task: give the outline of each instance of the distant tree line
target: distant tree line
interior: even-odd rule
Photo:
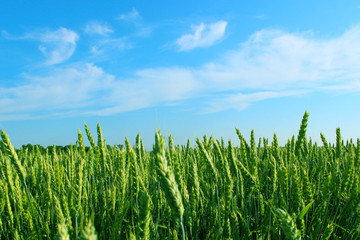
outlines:
[[[55,146],[55,149],[57,153],[62,152],[69,150],[71,149],[69,148],[78,148],[78,146],[70,145],[60,146],[62,145],[53,145],[46,147],[42,146],[38,144],[32,145],[33,144],[29,144],[25,145],[22,145],[20,149],[16,149],[17,153],[18,152],[22,150],[34,151],[36,148],[43,154],[47,152],[45,151],[52,152],[53,152]],[[125,147],[121,144],[119,144],[115,146],[107,145],[107,148],[110,149],[116,147],[122,150]],[[90,146],[85,146],[85,150],[87,153],[90,149]]]

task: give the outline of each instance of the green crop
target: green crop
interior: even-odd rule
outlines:
[[[133,147],[126,137],[124,145],[108,146],[103,138],[100,124],[97,128],[97,145],[86,124],[85,130],[91,146],[86,147],[80,129],[76,144],[63,148],[53,146],[45,149],[39,147],[14,149],[5,131],[1,131],[0,172],[0,239],[360,239],[360,139],[355,144],[350,140],[345,143],[341,137],[340,128],[336,129],[336,141],[334,145],[328,142],[321,132],[322,147],[306,137],[308,115],[305,111],[298,134],[289,140],[285,146],[279,146],[277,136],[273,136],[272,142],[263,138],[256,143],[253,130],[248,143],[237,128],[240,143],[205,137],[196,139],[196,145],[175,145],[171,135],[168,139],[168,145],[159,130],[155,136],[155,143],[152,151],[145,151],[140,134],[136,138],[136,143]]]

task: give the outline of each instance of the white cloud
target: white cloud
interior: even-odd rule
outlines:
[[[360,92],[360,80],[358,79],[356,79],[356,80],[345,83],[342,82],[329,85],[322,87],[322,90],[334,92],[336,92],[339,94],[345,94],[355,92]]]
[[[142,37],[146,37],[150,35],[152,33],[153,29],[151,26],[141,26],[143,27],[139,27],[138,32],[137,31],[136,36]]]
[[[76,42],[80,39],[77,33],[64,27],[60,27],[60,28],[54,31],[44,30],[38,30],[33,32],[27,33],[22,36],[15,36],[11,34],[4,30],[1,32],[3,37],[9,40],[32,40],[39,41],[41,44],[37,47],[46,58],[46,61],[42,64],[47,65],[51,65],[58,64],[64,62],[70,58],[73,54],[76,48]]]
[[[20,38],[16,37],[15,37],[7,32],[6,30],[2,30],[1,33],[2,37],[9,40],[17,40]]]
[[[360,26],[355,26],[338,37],[327,39],[316,39],[311,33],[289,33],[277,30],[260,30],[249,37],[248,41],[242,43],[240,48],[226,54],[222,60],[205,64],[203,68],[198,69],[196,73],[198,79],[205,79],[203,88],[210,92],[223,93],[224,98],[215,98],[209,101],[213,111],[230,108],[241,109],[250,105],[255,102],[270,98],[304,94],[306,92],[323,92],[342,93],[352,91],[360,92],[360,42]],[[249,90],[253,94],[246,94]]]
[[[59,28],[58,30],[52,31],[47,31],[37,34],[28,34],[27,37],[36,39],[41,42],[39,49],[47,59],[45,62],[45,65],[51,65],[60,63],[64,62],[70,58],[73,54],[76,48],[76,41],[80,38],[74,31],[63,28]]]
[[[98,59],[101,55],[101,59],[108,56],[110,51],[111,54],[115,51],[120,50],[127,49],[132,47],[130,43],[127,40],[128,37],[118,37],[110,36],[110,32],[111,33],[115,32],[112,28],[105,24],[101,23],[97,21],[92,21],[87,24],[84,30],[86,34],[93,35],[97,35],[101,37],[91,38],[91,42],[90,51],[93,55],[92,57],[97,57]]]
[[[43,76],[24,75],[24,79],[26,79],[27,83],[18,87],[6,88],[0,88],[0,115],[8,114],[17,115],[14,113],[33,113],[45,111],[49,112],[61,110],[77,109],[92,106],[99,103],[96,101],[101,101],[103,91],[108,91],[113,80],[113,76],[105,73],[99,68],[92,64],[79,64],[65,68],[55,68],[49,75]],[[98,99],[95,99],[95,94]]]
[[[262,101],[268,99],[286,97],[305,94],[308,92],[300,89],[296,91],[262,91],[251,93],[237,93],[229,94],[223,97],[215,98],[209,102],[209,106],[205,109],[204,113],[211,113],[221,111],[227,109],[235,109],[240,111],[247,108],[257,102]]]
[[[113,29],[108,26],[108,25],[100,23],[96,21],[94,21],[89,23],[88,23],[85,28],[85,32],[88,34],[97,34],[103,36],[107,36],[108,34],[113,32]]]
[[[261,14],[253,16],[253,18],[258,19],[265,19],[266,17],[266,15],[264,14]]]
[[[248,41],[243,43],[239,49],[228,53],[223,60],[212,63],[208,63],[200,72],[202,76],[208,78],[211,83],[217,85],[221,82],[223,88],[245,89],[266,89],[270,90],[285,89],[297,87],[308,88],[315,88],[339,81],[343,83],[360,77],[360,45],[358,41],[360,38],[360,27],[354,27],[339,37],[327,40],[318,40],[307,34],[292,34],[276,30],[263,30],[256,33],[251,36]]]
[[[206,24],[202,23],[199,25],[193,25],[191,26],[193,33],[191,34],[186,34],[182,36],[175,41],[175,44],[179,47],[179,51],[188,51],[198,47],[208,47],[213,45],[217,41],[222,38],[224,34],[226,29],[227,23],[226,21],[220,21],[210,24]]]
[[[180,100],[189,97],[189,93],[194,89],[195,81],[192,77],[190,71],[175,68],[171,69],[167,68],[163,69],[146,69],[135,73],[133,78],[122,79],[106,73],[99,67],[90,63],[79,63],[74,65],[63,68],[57,68],[52,70],[48,75],[42,76],[24,75],[27,83],[21,86],[10,88],[0,88],[0,119],[4,120],[9,118],[22,116],[28,119],[32,118],[43,117],[56,114],[62,115],[71,113],[76,114],[99,115],[111,115],[119,112],[135,110],[167,102]]]
[[[90,112],[88,113],[99,115],[111,115],[120,112],[135,110],[164,103],[184,100],[192,97],[192,93],[196,88],[196,79],[194,79],[191,71],[189,70],[176,68],[155,68],[153,69],[146,69],[136,72],[133,78],[125,79],[119,79],[113,83],[111,93],[109,93],[107,101],[111,103],[109,107],[103,109]]]
[[[147,37],[152,33],[153,29],[154,26],[146,24],[145,25],[143,21],[139,21],[141,20],[141,16],[138,11],[134,8],[132,8],[132,10],[130,12],[119,15],[116,19],[119,20],[129,23],[131,23],[136,30],[133,34],[130,35],[137,37]]]
[[[140,19],[141,18],[139,13],[135,8],[131,8],[133,9],[128,13],[121,14],[121,15],[117,17],[117,19],[125,21],[135,21]]]
[[[113,56],[113,54],[109,54],[109,53],[113,53],[116,51],[133,48],[132,47],[132,46],[127,40],[124,36],[123,38],[105,38],[97,41],[91,46],[90,50],[94,57],[95,56],[97,57],[95,58],[100,58],[104,59],[109,58]]]
[[[222,58],[204,64],[198,68],[180,67],[171,67],[140,69],[127,78],[106,73],[102,68],[90,63],[80,63],[69,66],[48,69],[47,73],[40,76],[26,75],[22,80],[25,84],[14,87],[0,88],[0,119],[21,118],[31,118],[45,114],[76,114],[109,115],[154,106],[161,104],[180,103],[187,101],[193,101],[201,104],[196,106],[198,111],[213,112],[229,109],[241,110],[266,99],[281,98],[304,95],[309,93],[322,92],[338,94],[350,92],[360,92],[360,26],[355,26],[338,37],[318,39],[308,32],[302,33],[290,33],[278,30],[262,30],[253,34],[235,50],[225,53]]]

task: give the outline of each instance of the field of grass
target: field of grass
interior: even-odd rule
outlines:
[[[263,138],[256,141],[252,130],[250,142],[246,142],[242,134],[236,129],[240,141],[236,143],[205,137],[197,139],[194,147],[174,145],[171,135],[166,142],[159,130],[155,135],[155,143],[151,152],[146,152],[139,134],[134,147],[125,138],[125,148],[107,146],[103,138],[100,125],[98,125],[96,144],[86,124],[85,128],[91,147],[85,148],[82,134],[79,129],[77,143],[66,149],[49,148],[42,152],[38,147],[14,149],[5,131],[1,131],[0,174],[0,239],[263,239],[360,239],[360,140],[343,142],[340,129],[336,129],[336,143],[330,144],[322,133],[320,146],[306,137],[308,115],[305,111],[298,135],[289,140],[285,146],[279,146],[276,135],[270,140]]]

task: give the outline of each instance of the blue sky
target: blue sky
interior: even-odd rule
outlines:
[[[238,127],[245,137],[254,129],[256,138],[265,137],[271,138],[275,131],[282,145],[297,132],[305,109],[309,112],[308,136],[319,142],[319,132],[324,133],[328,140],[334,143],[336,127],[340,127],[344,139],[360,137],[360,113],[358,106],[360,102],[360,4],[356,1],[248,1],[152,1],[36,1],[14,1],[0,2],[0,129],[5,129],[16,147],[23,144],[64,145],[75,143],[78,129],[84,131],[84,121],[96,134],[96,125],[99,121],[108,144],[122,144],[126,135],[133,142],[139,132],[147,148],[151,149],[156,128],[160,128],[165,135],[172,134],[177,144],[184,144],[188,138],[193,141],[204,134],[231,139],[238,144],[234,128]]]

